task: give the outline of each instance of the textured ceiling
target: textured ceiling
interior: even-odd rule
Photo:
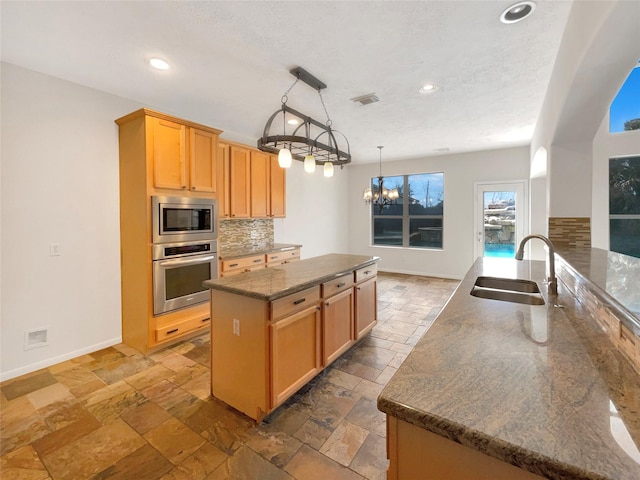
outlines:
[[[302,66],[329,86],[322,93],[334,127],[349,138],[354,164],[378,161],[377,145],[385,145],[384,160],[440,155],[439,149],[461,152],[528,144],[539,113],[572,2],[539,0],[531,17],[510,26],[499,23],[499,14],[515,1],[395,1],[199,2],[183,1],[1,2],[1,54],[4,61],[141,102],[147,106],[226,130],[228,136],[259,138],[267,118],[280,107],[280,98],[295,80],[288,71],[295,66]],[[288,105],[322,122],[326,120],[317,92],[301,82],[290,92]],[[144,61],[153,55],[166,59],[172,67],[167,73],[153,70]],[[381,101],[363,107],[349,99],[374,92]],[[419,96],[418,89],[427,81],[439,85],[437,92]]]

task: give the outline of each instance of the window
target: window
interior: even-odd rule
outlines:
[[[389,189],[398,188],[399,198],[395,204],[389,205],[380,210],[376,205],[372,204],[371,209],[373,233],[372,233],[373,245],[442,249],[444,186],[444,173],[429,173],[399,176],[384,177],[384,186]],[[377,189],[377,177],[372,182],[372,190]]]
[[[631,72],[610,106],[610,133],[615,133],[633,130],[640,130],[640,65],[637,65]]]
[[[620,253],[640,258],[640,156],[631,157],[611,158],[609,166],[609,199],[610,221],[610,250]]]

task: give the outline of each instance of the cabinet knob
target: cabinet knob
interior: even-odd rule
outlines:
[[[192,185],[191,190],[195,190],[195,186],[193,186]]]
[[[185,189],[187,188],[186,185],[184,185],[180,188]]]
[[[329,307],[330,306],[329,302],[325,302],[325,306]]]

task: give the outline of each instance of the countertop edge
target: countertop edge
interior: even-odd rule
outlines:
[[[345,271],[340,271],[318,277],[303,283],[298,284],[293,287],[279,291],[270,295],[265,295],[240,288],[234,288],[233,286],[210,283],[209,281],[204,282],[204,286],[211,289],[244,296],[261,300],[269,301],[273,301],[286,296],[320,284],[342,275],[350,274],[354,270],[379,262],[379,257],[375,257],[367,261],[357,264]]]
[[[298,248],[302,248],[302,244],[280,244],[276,243],[269,247],[259,248],[250,251],[248,250],[242,253],[238,254],[238,252],[232,252],[228,253],[223,250],[218,253],[219,260],[223,260],[236,259],[248,257],[256,255],[267,254],[291,250]]]
[[[400,405],[380,395],[377,400],[377,408],[384,413],[449,440],[482,453],[496,459],[538,475],[556,478],[579,478],[587,480],[610,480],[605,477],[556,460],[552,458],[499,439],[476,430],[465,427],[455,422],[435,416],[407,405]]]

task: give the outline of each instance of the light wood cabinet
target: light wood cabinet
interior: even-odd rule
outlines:
[[[270,217],[270,195],[271,185],[270,178],[271,162],[270,155],[259,151],[253,151],[251,154],[250,182],[251,186],[251,218],[265,218]]]
[[[218,181],[217,174],[217,155],[219,130],[147,109],[141,109],[116,120],[119,130],[121,282],[122,326],[122,341],[144,353],[201,332],[209,326],[210,310],[207,302],[154,317],[153,311],[152,226],[151,195],[175,195],[175,190],[180,190],[184,196],[216,198]]]
[[[387,453],[389,464],[386,479],[391,480],[412,480],[416,479],[433,480],[447,479],[454,480],[544,480],[542,477],[482,453],[478,450],[465,446],[387,414]]]
[[[230,174],[229,187],[230,217],[236,219],[250,217],[251,195],[251,154],[250,149],[232,145],[230,148]]]
[[[230,276],[248,272],[258,269],[265,268],[266,264],[266,259],[264,254],[223,260],[220,264],[220,272],[222,277]]]
[[[230,146],[220,142],[218,146],[217,169],[217,189],[218,211],[219,219],[227,219],[231,217],[230,206]]]
[[[286,216],[286,170],[279,167],[276,156],[239,144],[222,142],[218,144],[217,165],[217,192],[219,215],[220,219],[265,218],[281,218]]]
[[[327,366],[337,359],[339,356],[351,347],[355,341],[353,329],[354,312],[353,291],[352,287],[327,299],[324,300],[322,312],[323,314],[323,365]]]
[[[157,189],[186,190],[210,194],[215,194],[217,185],[217,172],[216,157],[218,146],[218,133],[188,126],[176,121],[172,121],[165,118],[149,117],[152,124],[153,149],[152,153],[153,165],[153,186]]]
[[[291,262],[300,260],[300,248],[295,248],[290,250],[274,252],[267,255],[267,265],[268,267],[279,265],[291,263]]]
[[[299,312],[293,314],[270,325],[271,359],[271,403],[272,409],[280,404],[319,373],[322,367],[321,362],[321,307],[316,303]]]
[[[375,326],[377,319],[377,307],[376,303],[377,293],[377,281],[375,277],[358,284],[354,287],[355,301],[355,339],[358,340],[368,333]]]
[[[286,216],[286,169],[279,166],[277,156],[270,155],[270,173],[269,177],[270,181],[270,194],[269,198],[270,212],[270,216],[276,218],[282,218]]]
[[[218,289],[211,289],[212,331],[212,358],[211,381],[213,395],[252,418],[259,421],[355,344],[354,311],[354,286],[355,272],[351,271],[333,280],[313,286],[270,302]],[[368,287],[376,278],[370,278],[360,284]],[[368,297],[368,301],[377,301]]]

